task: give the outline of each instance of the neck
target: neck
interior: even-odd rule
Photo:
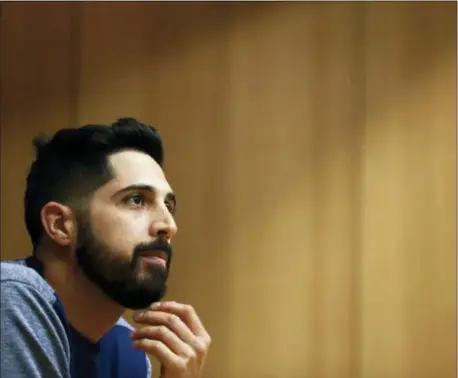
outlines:
[[[72,327],[91,342],[98,342],[104,334],[108,332],[122,315],[125,309],[116,303],[103,293],[97,286],[87,279],[77,264],[71,264],[67,261],[61,260],[57,258],[51,253],[41,253],[39,258],[44,267],[44,279],[52,286],[65,309],[65,315]]]

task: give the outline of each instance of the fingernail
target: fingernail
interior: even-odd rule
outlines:
[[[143,313],[141,312],[137,312],[139,313],[135,313],[133,317],[135,318],[133,319],[137,321],[139,320],[143,317]]]

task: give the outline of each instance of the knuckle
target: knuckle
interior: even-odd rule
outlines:
[[[144,337],[147,336],[148,336],[154,331],[153,327],[149,326],[143,326],[145,327],[141,327],[137,332],[139,332],[137,333]]]
[[[195,345],[195,349],[198,354],[204,354],[206,351],[207,347],[205,341],[201,340],[198,340]]]
[[[201,345],[203,349],[209,349],[207,348],[211,345],[212,341],[211,337],[207,334],[203,336],[199,339],[199,344]]]
[[[194,310],[194,309],[192,305],[186,304],[184,306],[183,304],[184,311],[189,314],[195,311]]]
[[[159,349],[161,342],[158,340],[148,340],[149,344],[149,347],[154,350]]]
[[[167,327],[166,327],[162,325],[157,327],[157,334],[160,336],[164,336],[166,335],[168,331]]]
[[[191,348],[189,348],[189,350],[186,355],[185,359],[186,363],[187,366],[197,359],[197,353]]]
[[[176,369],[179,373],[183,373],[187,372],[188,368],[188,364],[186,359],[181,359],[177,362]]]
[[[166,318],[168,325],[172,326],[176,324],[179,320],[178,316],[177,316],[174,314],[168,314],[167,319]]]

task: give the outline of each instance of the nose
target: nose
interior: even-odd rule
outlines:
[[[160,216],[156,213],[157,218],[153,221],[150,228],[151,236],[155,237],[161,237],[165,239],[170,240],[174,237],[177,232],[177,226],[175,221],[172,215],[168,210],[164,210],[166,211],[161,212]]]

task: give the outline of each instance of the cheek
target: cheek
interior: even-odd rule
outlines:
[[[94,228],[94,235],[112,250],[118,251],[121,253],[130,253],[135,246],[140,243],[148,240],[148,220],[145,213],[130,211],[120,211],[115,214],[105,214],[105,216],[100,215],[98,220],[93,224],[98,226]]]

